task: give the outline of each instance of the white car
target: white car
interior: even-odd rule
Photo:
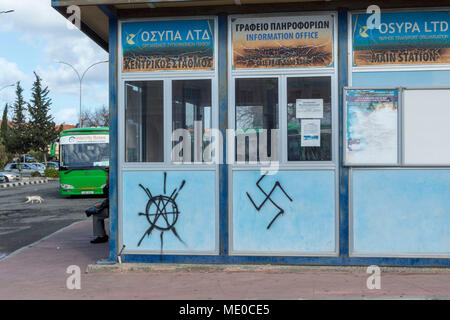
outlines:
[[[0,168],[0,176],[3,177],[4,181],[4,182],[8,182],[17,181],[20,179],[18,174],[17,174],[13,172],[8,172],[2,171]],[[2,182],[1,180],[0,182]]]
[[[38,172],[41,176],[45,176],[44,170],[38,167],[31,163],[20,163],[21,167],[22,175],[25,176],[30,176],[34,172]],[[19,170],[16,163],[8,163],[3,170],[9,172],[13,172],[19,174]]]

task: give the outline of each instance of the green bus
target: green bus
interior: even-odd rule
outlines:
[[[80,195],[103,194],[103,189],[106,185],[107,175],[109,168],[109,127],[93,127],[91,128],[78,128],[65,130],[60,133],[59,141],[60,159],[60,167],[59,171],[60,181],[60,193],[63,195]]]

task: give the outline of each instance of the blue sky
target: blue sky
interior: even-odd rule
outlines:
[[[37,72],[49,88],[52,101],[51,113],[56,123],[77,124],[79,115],[79,84],[77,76],[71,68],[55,61],[64,61],[71,64],[82,74],[91,64],[108,59],[108,54],[91,40],[76,28],[69,28],[65,19],[50,6],[50,0],[0,0],[0,11],[15,10],[14,12],[0,15],[0,88],[19,81],[24,89],[25,98],[29,100],[34,76],[33,71]],[[104,105],[108,106],[108,68],[106,63],[95,66],[87,72],[83,81],[82,96],[82,110],[93,110]],[[13,103],[15,98],[14,86],[0,91],[0,110],[3,111],[5,103]]]

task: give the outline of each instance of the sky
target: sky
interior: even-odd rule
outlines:
[[[55,61],[63,61],[73,65],[81,75],[92,63],[108,60],[108,53],[77,29],[69,26],[66,19],[50,6],[51,0],[0,0],[0,11],[15,10],[11,13],[0,14],[0,88],[20,81],[26,101],[30,101],[32,84],[35,78],[33,72],[37,73],[48,87],[50,92],[49,96],[52,100],[51,113],[56,124],[78,124],[79,112],[79,81],[75,72],[68,66]],[[86,74],[82,83],[82,111],[93,110],[104,105],[108,106],[108,63],[102,63],[91,68]],[[2,112],[6,103],[13,104],[15,97],[15,87],[8,87],[0,91],[0,111]]]

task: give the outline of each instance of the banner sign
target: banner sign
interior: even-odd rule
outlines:
[[[446,11],[434,12],[413,12],[381,13],[381,21],[379,29],[369,29],[367,26],[367,18],[371,15],[367,14],[356,14],[352,16],[353,60],[353,66],[409,65],[440,64],[450,64],[450,12]]]
[[[109,135],[74,135],[70,136],[64,136],[60,138],[60,144],[94,144],[105,143],[109,143]]]
[[[178,70],[214,70],[214,19],[205,19],[203,20],[174,20],[162,21],[128,22],[122,24],[123,71],[124,72],[147,71]]]
[[[346,114],[345,153],[345,163],[357,165],[394,164],[398,162],[398,101],[398,90],[386,89],[347,89],[345,92]]]
[[[232,18],[231,22],[232,34],[232,56],[234,69],[259,68],[287,68],[310,67],[327,67],[332,66],[333,60],[333,18],[330,14],[322,16],[293,16],[244,18]]]

